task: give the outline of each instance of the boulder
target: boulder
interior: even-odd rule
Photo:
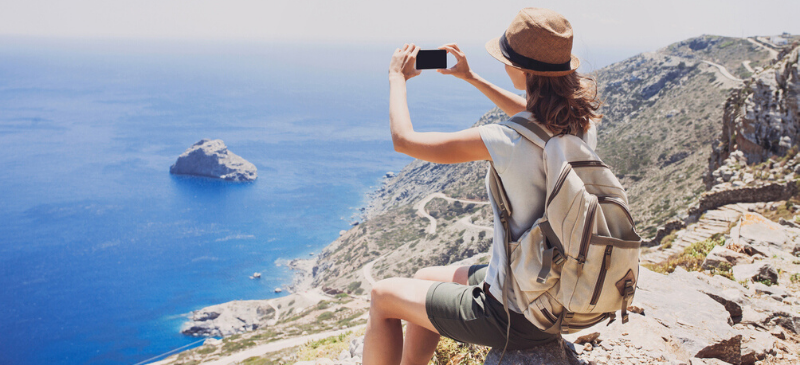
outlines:
[[[679,266],[672,275],[682,280],[688,285],[705,294],[725,307],[734,323],[740,322],[743,312],[743,307],[746,301],[746,297],[751,291],[739,284],[728,279],[718,275],[710,276],[697,272],[688,272]]]
[[[753,288],[756,293],[766,294],[770,296],[779,301],[788,296],[785,290],[777,286],[768,286],[758,282],[753,284]]]
[[[747,244],[758,247],[761,247],[773,245],[782,248],[787,242],[787,236],[784,229],[780,224],[773,222],[759,214],[751,212],[744,213],[739,223],[731,231],[731,236],[734,244],[740,245]]]
[[[740,282],[743,281],[752,281],[756,282],[763,281],[768,281],[772,283],[778,283],[778,273],[774,266],[768,263],[758,262],[759,263],[737,265],[732,268],[733,275],[736,281]]]
[[[692,357],[705,358],[714,358],[738,365],[740,359],[741,336],[731,328],[732,321],[728,312],[723,306],[707,295],[695,289],[697,280],[693,280],[687,275],[661,275],[640,267],[638,290],[634,301],[640,303],[649,317],[655,318],[661,324],[669,329],[670,342],[675,345],[672,350],[684,361]]]
[[[551,343],[524,350],[507,350],[503,358],[503,364],[526,365],[555,364],[553,365],[576,365],[581,363],[563,339],[560,339]],[[503,352],[503,348],[492,348],[485,358],[484,365],[499,365],[499,361]]]
[[[753,262],[753,259],[748,255],[736,252],[722,246],[715,246],[708,254],[702,265],[702,269],[708,270],[720,267],[720,265],[725,264],[732,266],[740,264],[748,264]]]
[[[774,347],[775,343],[774,337],[770,334],[766,332],[758,331],[747,328],[744,328],[738,331],[742,334],[742,365],[748,365],[755,364],[756,361],[763,360],[769,355],[775,353]]]
[[[608,325],[600,325],[593,327],[585,333],[578,333],[563,336],[571,342],[595,332],[601,333],[594,341],[599,343],[601,349],[628,351],[632,348],[637,348],[655,358],[662,357],[670,361],[688,363],[694,358],[710,359],[714,358],[738,365],[740,360],[741,336],[730,326],[733,322],[728,311],[723,305],[701,290],[716,293],[725,290],[732,290],[742,286],[727,279],[722,279],[731,283],[724,285],[699,278],[700,273],[689,273],[679,268],[673,274],[661,275],[640,266],[637,287],[632,307],[642,308],[642,314],[631,312],[629,322],[623,325],[619,319]],[[612,363],[610,359],[597,358],[599,363]],[[624,344],[625,348],[619,347],[615,348],[615,344]],[[739,299],[731,299],[735,303]]]
[[[206,177],[226,180],[231,181],[254,181],[257,177],[257,171],[255,166],[241,157],[229,151],[222,140],[203,139],[188,148],[184,153],[180,155],[175,163],[170,167],[170,174],[190,175]]]
[[[354,358],[357,357],[361,357],[363,356],[363,352],[364,336],[360,336],[351,340],[349,347],[350,356]]]

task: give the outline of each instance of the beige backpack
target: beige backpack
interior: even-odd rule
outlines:
[[[638,276],[639,249],[641,241],[628,208],[625,190],[610,169],[580,137],[566,134],[553,136],[548,130],[536,122],[520,117],[515,117],[503,124],[517,131],[524,137],[544,149],[543,160],[546,177],[546,203],[544,216],[536,221],[517,241],[511,242],[508,221],[512,210],[498,174],[492,165],[489,186],[504,229],[507,264],[502,300],[508,316],[508,285],[513,285],[517,305],[529,321],[547,333],[574,333],[608,319],[610,324],[616,317],[615,310],[621,310],[622,323],[628,322],[627,306],[632,302]],[[524,129],[530,130],[537,138],[526,136]]]

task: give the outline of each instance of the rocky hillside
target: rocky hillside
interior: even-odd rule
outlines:
[[[800,132],[800,74],[798,62],[798,48],[779,55],[775,62],[762,69],[758,69],[756,74],[745,80],[742,86],[733,90],[725,103],[722,124],[722,132],[715,144],[710,159],[706,181],[709,188],[732,180],[747,183],[754,177],[744,175],[743,166],[765,163],[772,157],[797,154]],[[770,166],[767,174],[772,176],[771,180],[783,179],[787,172]]]
[[[654,235],[658,226],[681,213],[705,191],[704,178],[711,144],[719,128],[724,103],[731,90],[742,83],[734,76],[726,77],[720,68],[703,61],[715,62],[732,67],[749,60],[751,64],[767,64],[770,53],[746,39],[705,36],[670,45],[653,53],[644,53],[597,71],[598,89],[605,103],[602,111],[605,116],[599,128],[598,152],[614,169],[628,190],[629,199],[638,227],[646,235]],[[441,165],[417,160],[411,163],[374,193],[372,201],[363,211],[365,222],[344,234],[321,253],[319,259],[315,284],[322,287],[343,288],[351,292],[368,289],[370,281],[391,276],[411,276],[418,269],[426,266],[452,263],[486,251],[491,243],[491,213],[489,207],[451,202],[435,199],[422,208],[431,209],[433,204],[450,204],[451,215],[435,218],[439,229],[434,232],[423,229],[430,223],[417,206],[424,198],[434,193],[443,193],[445,197],[475,201],[487,201],[484,180],[487,162]],[[499,122],[509,117],[496,108],[483,115],[475,125]],[[367,276],[363,267],[371,262],[371,276]]]
[[[705,36],[681,42],[608,66],[596,74],[606,116],[600,127],[598,151],[625,184],[639,230],[656,237],[641,252],[642,265],[630,322],[624,326],[618,321],[566,337],[560,344],[513,355],[548,363],[693,364],[797,364],[800,347],[800,216],[798,134],[798,50],[773,50],[755,40]],[[270,301],[233,302],[193,312],[183,331],[191,335],[236,334],[164,360],[164,364],[228,363],[236,361],[248,364],[300,363],[360,364],[369,289],[375,281],[388,276],[411,276],[419,268],[433,265],[486,263],[492,235],[492,218],[484,187],[485,163],[438,165],[415,160],[373,194],[372,203],[363,209],[364,222],[348,230],[322,251],[304,279],[316,288],[306,292],[300,283],[292,296]],[[431,364],[493,363],[498,357],[496,352],[443,340]],[[475,124],[495,123],[508,117],[495,108]]]

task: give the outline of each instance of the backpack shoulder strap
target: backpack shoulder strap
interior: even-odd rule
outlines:
[[[525,138],[543,149],[546,143],[552,138],[553,134],[537,122],[521,116],[515,116],[508,120],[500,123],[501,124],[513,129]]]

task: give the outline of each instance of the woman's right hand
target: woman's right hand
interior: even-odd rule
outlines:
[[[438,69],[437,71],[442,74],[451,75],[463,80],[469,80],[475,78],[476,76],[470,68],[465,55],[455,43],[450,43],[437,48],[445,50],[455,56],[457,63],[453,67],[446,69]]]

